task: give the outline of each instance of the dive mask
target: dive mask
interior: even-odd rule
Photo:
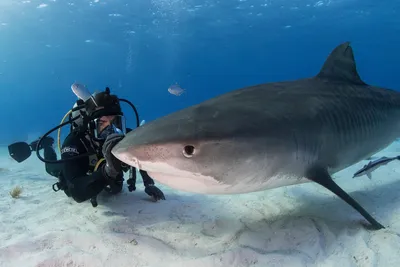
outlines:
[[[104,140],[106,139],[108,135],[116,133],[125,135],[126,133],[125,119],[124,116],[118,115],[114,115],[112,116],[103,116],[94,120],[95,128],[94,134],[96,139]]]

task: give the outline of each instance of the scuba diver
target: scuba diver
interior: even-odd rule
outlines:
[[[9,146],[9,153],[17,162],[21,162],[30,156],[31,151],[35,151],[39,159],[45,162],[45,171],[59,180],[53,186],[54,191],[62,190],[68,197],[72,197],[78,203],[90,200],[93,206],[97,207],[97,195],[104,190],[111,194],[118,194],[123,189],[124,173],[129,171],[128,188],[130,192],[136,190],[136,169],[121,162],[111,153],[112,148],[119,142],[130,129],[126,129],[124,115],[120,106],[120,101],[128,103],[134,110],[136,114],[137,126],[139,126],[139,118],[136,108],[128,100],[120,99],[115,95],[110,94],[110,90],[107,86],[104,92],[91,95],[84,85],[75,83],[70,87],[79,98],[72,109],[64,118],[61,124],[48,132],[39,139],[29,144],[22,142],[18,142]],[[59,137],[61,127],[71,123],[70,132],[64,141],[60,150],[61,160],[57,160],[57,155],[53,147],[54,139],[48,135],[59,128]],[[165,199],[163,192],[155,186],[153,179],[144,171],[140,170],[146,193],[156,201]],[[43,149],[44,159],[38,152]],[[69,121],[62,123],[68,114]]]

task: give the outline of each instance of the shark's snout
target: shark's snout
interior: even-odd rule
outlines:
[[[132,145],[134,136],[128,136],[112,149],[113,155],[121,161],[138,169],[146,171],[150,177],[162,184],[178,189],[189,192],[204,193],[218,193],[227,189],[227,185],[217,180],[215,176],[205,172],[207,170],[201,162],[197,161],[196,157],[200,151],[200,145],[185,143],[140,144]]]
[[[136,155],[137,154],[135,150],[122,147],[115,146],[112,150],[111,153],[119,160],[136,168],[138,168],[140,169],[139,165],[139,161]]]

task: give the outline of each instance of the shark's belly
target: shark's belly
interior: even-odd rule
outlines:
[[[276,175],[268,177],[264,175],[260,175],[259,179],[247,179],[251,174],[247,176],[240,176],[241,180],[239,182],[231,183],[225,183],[212,179],[202,179],[187,177],[181,177],[173,175],[168,175],[160,173],[149,172],[150,176],[159,183],[175,189],[192,193],[205,194],[225,195],[228,194],[241,194],[261,191],[285,186],[309,182],[311,182],[305,178],[300,178],[293,175]]]
[[[164,172],[148,171],[148,174],[155,180],[160,183],[175,189],[193,193],[222,195],[227,194],[240,194],[261,191],[310,181],[303,176],[306,165],[301,161],[290,155],[294,155],[293,152],[286,153],[281,157],[276,157],[272,160],[262,153],[255,151],[256,155],[251,155],[246,153],[244,147],[241,154],[235,154],[241,160],[234,160],[237,164],[221,164],[219,169],[211,174],[184,172],[177,172],[170,174]]]

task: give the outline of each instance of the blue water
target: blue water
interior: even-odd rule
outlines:
[[[393,0],[384,1],[368,0],[239,0],[198,0],[104,1],[63,0],[39,1],[2,0],[0,4],[0,103],[1,119],[0,144],[24,139],[33,134],[42,134],[59,123],[64,115],[72,106],[76,99],[70,88],[71,84],[76,81],[86,84],[91,91],[102,90],[107,86],[118,96],[131,100],[138,108],[141,119],[148,121],[221,94],[242,87],[261,83],[301,78],[315,75],[332,49],[341,42],[350,41],[354,49],[358,70],[364,81],[371,84],[400,90],[398,81],[400,56],[400,2]],[[186,93],[178,97],[168,93],[167,88],[176,81],[186,89]],[[133,114],[128,106],[124,105],[129,127],[133,127],[135,122]]]

